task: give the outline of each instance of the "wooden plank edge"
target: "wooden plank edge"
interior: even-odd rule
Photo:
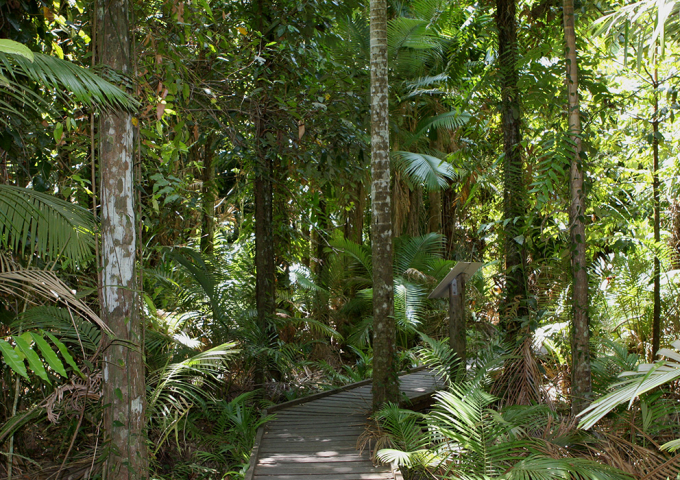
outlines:
[[[372,378],[340,387],[289,401],[269,407],[267,410],[270,413],[294,406],[312,401],[332,395],[341,392],[354,389],[363,386],[368,385],[372,383]],[[399,376],[402,376],[418,372],[426,369],[426,366],[420,366],[407,371],[400,373]]]
[[[259,450],[262,440],[265,431],[266,423],[259,427],[257,431],[255,441],[251,453],[249,461],[249,465],[245,475],[244,480],[253,480],[255,467],[258,460]],[[262,411],[262,417],[265,418],[268,414],[268,410],[266,409]]]

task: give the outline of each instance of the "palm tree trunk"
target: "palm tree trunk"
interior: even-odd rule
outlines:
[[[115,338],[104,336],[103,361],[103,404],[107,405],[104,417],[104,429],[109,445],[109,454],[105,464],[104,477],[108,480],[148,479],[148,455],[145,434],[145,371],[143,359],[143,328],[139,317],[135,266],[136,256],[136,239],[133,178],[133,131],[131,114],[123,112],[106,112],[100,116],[100,144],[102,251],[102,319],[113,331]],[[113,0],[99,3],[97,8],[98,48],[101,63],[124,75],[131,75],[131,52],[130,29],[131,7],[128,0]]]
[[[518,85],[516,19],[516,0],[497,0],[497,9],[496,20],[498,31],[499,54],[501,81],[501,117],[504,142],[504,202],[505,236],[504,247],[505,251],[506,289],[501,315],[502,324],[508,335],[508,340],[514,343],[520,340],[517,337],[520,323],[517,319],[528,315],[527,300],[528,291],[525,272],[526,252],[521,237],[524,233],[524,220],[526,212],[526,189],[523,177],[523,166],[520,145],[521,140],[520,125],[521,121]]]
[[[580,155],[581,149],[581,131],[578,86],[578,73],[573,0],[563,0],[564,32],[566,48],[567,84],[569,113],[568,118],[569,130],[574,149],[570,164],[570,186],[571,196],[570,215],[571,261],[573,280],[572,361],[572,380],[571,384],[572,402],[572,414],[577,414],[591,403],[592,387],[589,342],[590,338],[588,309],[589,305],[585,226],[584,222],[585,208],[585,195],[583,189],[583,168]]]
[[[387,29],[387,5],[385,0],[370,0],[371,126],[372,154],[371,158],[372,176],[372,229],[373,295],[373,408],[377,409],[386,402],[396,402],[399,398],[398,378],[396,372],[396,333],[394,316],[391,199],[389,152],[388,100]]]

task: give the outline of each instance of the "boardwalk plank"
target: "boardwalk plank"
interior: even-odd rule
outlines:
[[[344,387],[340,390],[313,395],[309,400],[300,399],[274,407],[275,418],[260,430],[251,459],[251,464],[245,480],[398,480],[400,476],[386,466],[376,467],[372,464],[369,451],[357,451],[358,440],[365,430],[372,402],[371,385],[367,382],[361,382],[357,385]],[[403,398],[418,401],[425,395],[431,393],[440,385],[429,371],[422,370],[402,376],[400,388]]]

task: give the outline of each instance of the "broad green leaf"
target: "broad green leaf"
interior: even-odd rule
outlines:
[[[5,363],[14,371],[27,379],[28,379],[26,368],[23,362],[19,356],[14,350],[9,343],[5,341],[0,339],[0,349],[2,352]]]
[[[74,370],[79,376],[84,377],[84,376],[68,351],[67,347],[53,335],[48,332],[44,332],[57,347],[65,360]]]
[[[33,62],[34,58],[34,54],[29,48],[22,44],[8,39],[0,39],[0,52],[16,55],[19,55]]]
[[[44,359],[50,367],[60,375],[64,377],[68,376],[66,372],[63,364],[56,354],[45,340],[39,334],[31,332],[31,336],[36,344],[40,350],[42,354]]]
[[[23,338],[20,336],[12,336],[17,346],[26,357],[28,361],[29,366],[34,373],[51,385],[46,371],[38,355],[30,348],[30,344]]]

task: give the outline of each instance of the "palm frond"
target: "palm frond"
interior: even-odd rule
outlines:
[[[35,295],[47,301],[62,303],[90,321],[96,324],[107,333],[111,333],[110,329],[90,307],[76,297],[74,292],[51,271],[18,268],[14,270],[0,271],[0,292],[19,297],[32,304],[36,303],[33,297]]]
[[[459,359],[456,357],[456,353],[451,348],[448,342],[448,338],[437,340],[421,333],[421,338],[425,344],[418,349],[418,357],[423,364],[436,373],[438,377],[442,378],[447,386],[452,384],[454,378],[452,374],[455,370],[459,363]]]
[[[582,418],[579,428],[588,429],[618,405],[627,402],[630,406],[637,397],[651,390],[680,378],[680,339],[672,343],[674,350],[664,348],[659,351],[659,355],[667,357],[672,360],[658,360],[652,364],[643,364],[639,366],[637,372],[624,372],[620,376],[630,378],[613,386],[612,392],[596,401],[578,415]]]
[[[518,461],[502,478],[506,480],[566,480],[574,478],[579,478],[585,480],[632,480],[633,477],[613,468],[588,459],[576,458],[567,458],[559,459],[542,456],[533,455]]]
[[[453,131],[465,125],[472,119],[470,112],[453,110],[448,112],[425,118],[416,128],[416,135],[417,137],[424,134],[431,128],[442,129]]]
[[[454,171],[450,164],[433,156],[419,153],[403,151],[396,151],[391,154],[396,169],[406,175],[412,184],[423,184],[428,191],[442,190],[448,187],[448,180],[454,178]]]
[[[434,261],[441,256],[444,246],[444,236],[436,233],[429,233],[425,235],[415,237],[405,236],[399,237],[395,242],[395,250],[394,271],[396,276],[404,275],[407,270],[411,269],[415,269],[419,271],[427,271]]]
[[[356,276],[362,278],[370,284],[372,277],[372,262],[370,246],[365,245],[361,245],[341,237],[335,237],[330,242],[331,247],[340,251],[347,257],[352,259],[355,263],[350,268],[355,272]]]
[[[28,189],[7,185],[0,185],[0,232],[3,246],[16,252],[27,251],[36,253],[46,260],[51,261],[63,256],[75,262],[82,262],[91,258],[94,247],[94,232],[95,224],[93,215],[87,210],[47,194]]]
[[[55,92],[60,99],[66,103],[71,103],[73,99],[82,104],[102,110],[118,109],[133,112],[140,104],[120,88],[108,82],[89,70],[81,67],[71,62],[55,57],[38,53],[34,53],[33,61],[24,55],[0,52],[0,72],[9,82],[4,88],[11,88],[20,95],[30,95],[20,76],[24,76],[42,86]]]
[[[101,330],[94,324],[83,320],[77,316],[72,317],[67,309],[53,306],[39,306],[27,310],[19,316],[12,326],[24,330],[44,330],[53,332],[64,343],[83,348],[89,354],[93,354],[99,349],[101,340]]]

